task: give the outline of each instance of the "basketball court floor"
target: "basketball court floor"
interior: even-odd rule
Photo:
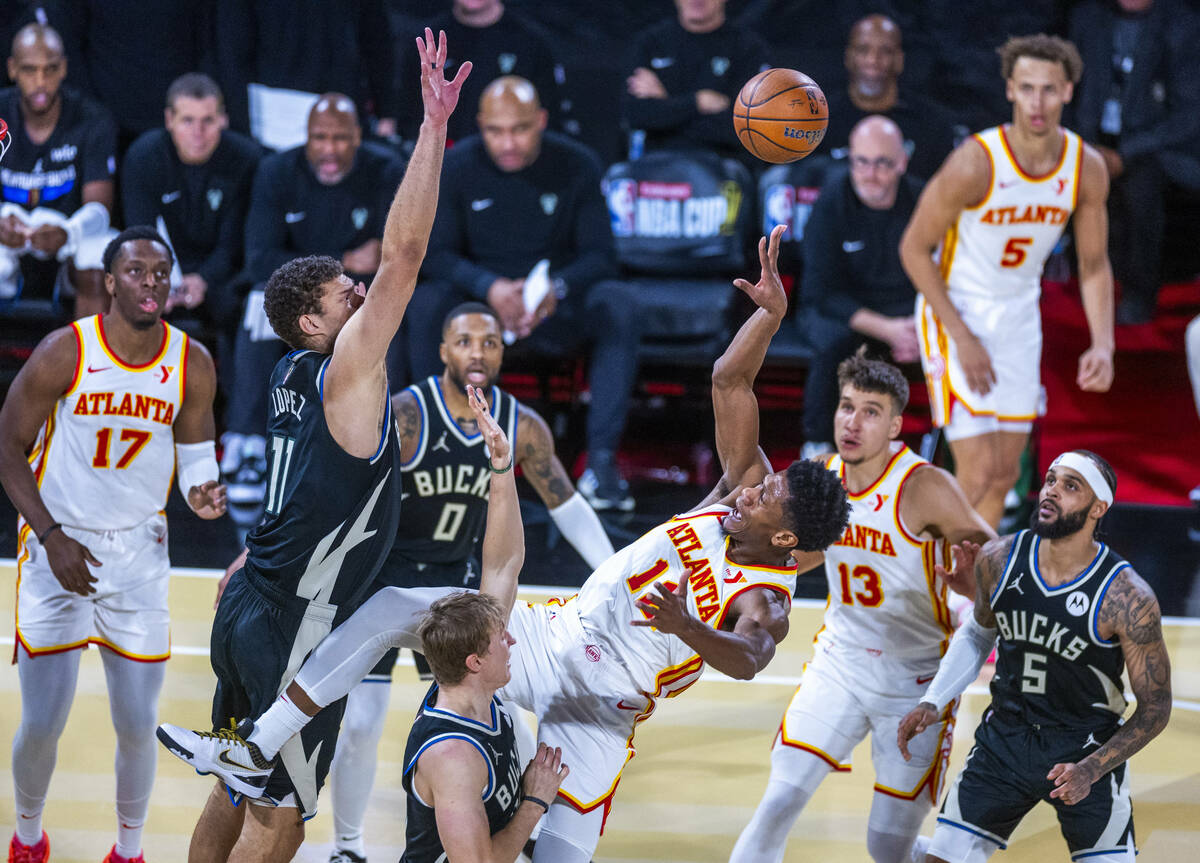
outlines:
[[[769,746],[783,710],[811,653],[811,635],[818,629],[822,603],[800,601],[793,610],[791,634],[766,672],[751,682],[734,682],[712,672],[679,698],[665,701],[636,734],[637,757],[628,764],[595,859],[599,863],[717,863],[725,860],[758,801],[768,774]],[[1200,621],[1172,619],[1164,627],[1173,665],[1175,708],[1168,729],[1133,760],[1133,793],[1141,863],[1176,863],[1200,859]],[[92,648],[84,653],[77,697],[60,748],[45,818],[55,863],[99,863],[114,841],[113,742],[100,659]],[[207,649],[217,575],[211,570],[176,570],[172,583],[173,652],[160,705],[161,718],[193,727],[207,727],[213,684]],[[867,743],[855,751],[853,772],[829,776],[793,829],[785,861],[866,861],[865,832],[873,779]],[[424,691],[406,654],[396,672],[374,796],[366,824],[369,858],[376,863],[398,859],[403,846],[405,798],[400,783],[403,750],[411,716]],[[162,751],[145,840],[147,863],[185,861],[190,833],[212,783]],[[1068,860],[1051,809],[1039,805],[1018,829],[1007,851],[994,856],[995,861]],[[13,820],[9,745],[20,718],[20,693],[15,666],[5,665],[0,682],[0,829],[10,831]],[[987,698],[977,683],[960,709],[950,775],[958,773]],[[327,861],[332,837],[327,795],[322,795],[322,811],[309,823],[308,840],[295,859],[312,863]],[[0,561],[0,620],[13,621],[15,569],[11,561]],[[521,596],[535,601],[548,593],[530,587]],[[11,650],[11,624],[4,624],[3,649]]]

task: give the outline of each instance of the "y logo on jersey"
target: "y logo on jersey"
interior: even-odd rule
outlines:
[[[1056,179],[1057,184],[1056,195],[1061,195],[1064,190],[1067,183],[1067,179],[1061,177]]]
[[[874,511],[877,512],[881,510],[883,506],[886,501],[890,496],[877,493],[876,498],[876,503],[874,507]]]
[[[159,367],[162,375],[160,383],[166,383],[168,379],[174,370],[174,366],[168,366],[164,364]]]

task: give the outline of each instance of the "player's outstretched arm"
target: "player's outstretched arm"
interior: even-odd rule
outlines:
[[[971,506],[956,479],[949,472],[931,465],[916,469],[905,485],[900,503],[900,516],[908,527],[921,533],[929,533],[945,540],[947,545],[958,546],[965,542],[981,545],[997,538],[996,532]],[[937,565],[937,573],[951,590],[972,599],[976,597],[974,567],[956,567],[951,571]]]
[[[382,372],[385,355],[413,292],[429,238],[437,206],[447,121],[457,105],[460,89],[472,66],[465,61],[452,81],[446,80],[443,73],[447,47],[444,32],[435,44],[432,32],[426,27],[424,38],[417,38],[424,117],[414,150],[388,214],[384,229],[380,265],[358,313],[351,317],[338,337],[326,377],[325,389],[351,387],[356,380]],[[349,398],[357,399],[359,394],[349,394]]]
[[[1137,700],[1135,711],[1107,741],[1087,757],[1075,764],[1056,764],[1047,777],[1057,785],[1050,795],[1071,806],[1086,798],[1095,782],[1140,750],[1167,726],[1172,707],[1172,696],[1170,662],[1162,634],[1160,608],[1152,589],[1129,567],[1115,576],[1105,595],[1097,616],[1097,627],[1102,637],[1119,640],[1124,656],[1129,683]]]
[[[59,397],[71,388],[78,355],[77,337],[72,327],[65,327],[50,334],[40,342],[11,385],[0,413],[0,484],[33,533],[40,539],[53,573],[65,590],[85,596],[96,591],[92,586],[96,580],[85,564],[101,565],[87,548],[64,534],[41,498],[37,481],[26,456],[40,429],[52,412]]]
[[[521,404],[517,428],[517,438],[520,443],[516,456],[516,462],[547,508],[551,518],[566,539],[593,570],[613,554],[613,547],[600,520],[588,502],[576,491],[555,452],[553,437],[547,424],[536,412]]]
[[[734,280],[734,285],[749,296],[758,308],[741,327],[729,346],[713,365],[712,392],[717,448],[726,487],[732,492],[742,485],[757,483],[771,470],[758,446],[760,420],[753,385],[770,343],[786,313],[787,299],[778,274],[778,253],[783,227],[774,228],[769,238],[761,238],[758,245],[761,273],[758,283],[752,284],[743,279]]]
[[[975,563],[976,589],[974,614],[955,634],[934,678],[921,702],[900,721],[896,743],[905,760],[911,759],[907,743],[937,720],[941,712],[975,680],[995,642],[997,626],[991,603],[991,596],[1002,574],[1015,537],[1007,536],[987,542],[980,551]]]
[[[524,559],[524,535],[513,469],[514,459],[508,438],[490,413],[485,395],[478,388],[467,385],[468,401],[487,448],[491,472],[486,527],[482,545],[482,559],[480,591],[496,598],[504,605],[506,614],[510,613],[516,598],[518,578]]]
[[[903,268],[916,289],[924,298],[954,341],[960,362],[972,390],[986,395],[995,381],[995,374],[986,350],[966,325],[949,299],[947,283],[933,256],[963,209],[980,204],[989,194],[992,177],[990,158],[980,143],[972,138],[963,142],[947,159],[921,193],[916,208],[902,237],[899,250]]]
[[[1090,146],[1085,146],[1074,220],[1080,290],[1091,341],[1089,348],[1080,356],[1076,383],[1083,391],[1106,392],[1110,388],[1114,373],[1113,361],[1114,343],[1113,275],[1108,255],[1108,236],[1107,199],[1109,188],[1108,174],[1101,156]]]

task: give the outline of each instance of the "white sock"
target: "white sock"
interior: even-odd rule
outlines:
[[[256,744],[265,758],[272,759],[277,755],[283,744],[305,727],[311,718],[292,703],[285,694],[281,694],[271,707],[255,722],[253,731],[247,740]]]
[[[43,830],[42,823],[42,809],[32,810],[23,810],[18,806],[16,813],[17,817],[15,831],[18,841],[27,846],[35,845],[41,838]]]
[[[128,859],[134,858],[141,853],[141,842],[144,823],[132,824],[125,823],[125,819],[118,817],[118,825],[115,849],[117,854]]]

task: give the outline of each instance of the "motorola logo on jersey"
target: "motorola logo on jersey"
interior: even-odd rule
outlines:
[[[1082,591],[1075,591],[1067,597],[1066,604],[1067,611],[1073,616],[1079,617],[1087,613],[1090,607],[1090,596]]]

